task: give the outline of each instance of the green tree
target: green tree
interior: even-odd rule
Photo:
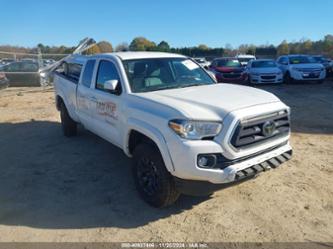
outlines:
[[[302,54],[303,53],[310,53],[314,50],[312,48],[313,44],[311,40],[307,39],[308,40],[303,41],[301,47]]]
[[[120,52],[128,51],[129,49],[129,45],[125,42],[121,42],[123,43],[118,44],[115,49],[115,51]]]
[[[199,44],[201,45],[198,45],[198,49],[202,51],[206,51],[210,49],[207,45],[203,44]]]
[[[133,39],[129,47],[131,51],[152,51],[156,50],[156,44],[154,42],[150,41],[144,37],[137,37]]]
[[[102,42],[98,42],[97,45],[98,46],[101,53],[106,53],[113,52],[113,48],[111,43],[107,41],[100,41]]]
[[[94,45],[84,52],[84,54],[88,54],[86,55],[92,54],[96,54],[101,53],[100,49],[97,45],[96,43],[95,45]]]
[[[168,43],[165,41],[161,41],[157,46],[157,50],[159,51],[166,52],[170,51],[170,47]]]
[[[278,44],[277,50],[277,54],[280,55],[285,55],[289,54],[289,46],[287,41],[285,39],[279,46]]]

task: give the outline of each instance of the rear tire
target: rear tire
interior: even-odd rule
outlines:
[[[64,103],[61,103],[60,109],[60,113],[62,128],[64,136],[69,137],[76,136],[77,134],[77,124],[69,115],[66,107]]]
[[[137,189],[143,199],[149,204],[154,207],[159,208],[168,206],[172,204],[177,200],[181,193],[177,190],[173,176],[168,172],[163,161],[163,159],[158,149],[154,145],[146,143],[138,145],[135,149],[133,155],[133,174],[136,186]]]

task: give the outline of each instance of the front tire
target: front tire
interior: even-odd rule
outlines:
[[[152,206],[159,208],[168,206],[174,203],[178,198],[180,194],[175,185],[174,177],[168,172],[166,168],[162,157],[158,149],[154,145],[146,143],[144,143],[137,146],[133,154],[133,174],[137,190],[145,201]]]
[[[64,103],[61,103],[60,111],[61,123],[64,136],[69,137],[76,136],[77,134],[77,124],[69,115],[66,107]]]
[[[287,84],[289,84],[293,82],[293,79],[291,77],[289,72],[286,72],[284,79],[284,82]]]

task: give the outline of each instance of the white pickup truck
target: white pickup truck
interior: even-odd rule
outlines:
[[[122,149],[126,155],[133,158],[133,174],[138,191],[146,202],[155,207],[162,207],[174,203],[180,194],[199,195],[208,195],[229,183],[250,179],[259,173],[278,166],[291,158],[292,149],[289,143],[290,129],[290,109],[275,96],[265,91],[249,87],[229,84],[217,84],[214,78],[196,62],[184,56],[174,54],[153,52],[122,52],[89,56],[74,55],[68,58],[55,70],[54,79],[57,109],[60,110],[63,131],[65,136],[75,136],[79,123],[89,130]]]

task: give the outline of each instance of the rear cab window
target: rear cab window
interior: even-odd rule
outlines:
[[[57,74],[76,84],[78,84],[80,77],[82,69],[82,65],[78,63],[71,63],[63,62],[55,71]]]

